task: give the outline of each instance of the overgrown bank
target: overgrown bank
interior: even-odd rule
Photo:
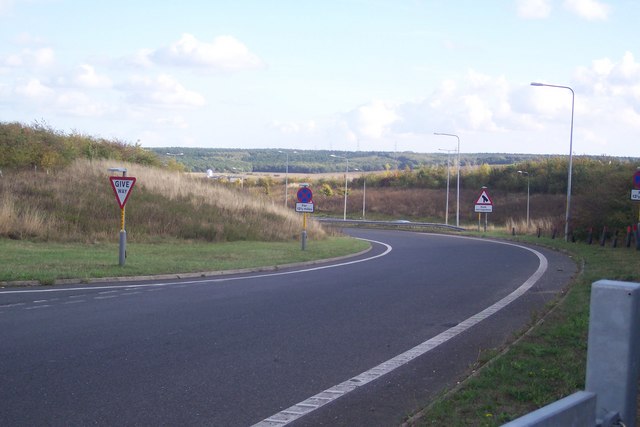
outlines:
[[[218,242],[243,240],[276,241],[292,240],[299,235],[301,224],[300,216],[263,196],[236,191],[206,180],[194,178],[184,174],[146,166],[109,160],[91,160],[78,159],[65,168],[54,172],[6,171],[0,179],[0,236],[15,239],[26,239],[50,241],[103,242],[113,239],[120,227],[120,211],[109,182],[107,169],[115,165],[127,167],[129,176],[135,176],[137,181],[126,207],[126,228],[130,242],[149,242],[160,239],[187,239]],[[320,239],[326,235],[320,225],[309,223],[309,238]]]

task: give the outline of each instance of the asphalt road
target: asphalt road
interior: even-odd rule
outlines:
[[[294,426],[339,425],[394,426],[461,378],[481,350],[497,346],[528,322],[532,312],[554,297],[577,270],[571,259],[554,252],[487,241],[447,236],[391,231],[350,230],[353,235],[375,240],[371,252],[335,265],[312,266],[306,269],[167,282],[124,283],[0,290],[0,425],[211,425],[216,426],[281,425],[275,421],[290,417]],[[328,396],[326,404],[309,404],[311,396]],[[523,294],[507,304],[503,300],[519,288]],[[491,313],[473,317],[492,305]],[[416,348],[410,358],[401,355]]]

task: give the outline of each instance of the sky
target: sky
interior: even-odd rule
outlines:
[[[320,149],[347,151],[409,151],[425,153],[457,149],[458,138],[433,133],[458,135],[461,153],[502,153],[569,154],[571,144],[575,155],[640,156],[640,2],[633,0],[223,0],[196,1],[138,0],[83,1],[79,0],[0,0],[0,122],[42,123],[64,133],[76,133],[155,147],[267,148],[290,150]],[[531,81],[549,84],[568,88],[530,86]]]

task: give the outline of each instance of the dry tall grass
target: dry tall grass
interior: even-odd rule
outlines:
[[[248,240],[287,240],[299,236],[302,224],[301,216],[266,198],[223,187],[209,181],[174,172],[122,162],[77,160],[69,167],[57,173],[48,175],[22,172],[4,175],[0,180],[0,236],[66,241],[96,241],[112,239],[119,229],[120,211],[109,183],[107,168],[115,166],[127,167],[128,176],[135,176],[137,181],[126,207],[126,228],[131,239],[150,241],[156,238],[172,237],[213,241]],[[326,234],[318,224],[309,221],[308,230],[310,238],[323,238]]]
[[[446,190],[440,189],[366,188],[366,218],[401,218],[437,222],[445,222]],[[494,204],[494,211],[488,215],[489,224],[501,227],[511,221],[526,220],[526,193],[509,193],[502,191],[490,191]],[[565,204],[564,195],[535,195],[530,198],[530,215],[532,224],[539,222],[546,228],[548,222],[562,224]],[[477,215],[474,211],[475,202],[481,191],[462,188],[460,196],[460,224],[472,227],[477,226]],[[342,214],[344,206],[344,193],[337,190],[333,196],[324,196],[318,190],[314,195],[314,202],[318,211],[333,216]],[[350,187],[348,196],[347,216],[357,218],[362,217],[363,189]],[[456,189],[452,188],[449,195],[449,224],[455,223],[456,207]],[[580,207],[580,200],[576,199],[576,208]]]

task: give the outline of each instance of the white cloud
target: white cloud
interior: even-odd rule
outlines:
[[[516,4],[517,8],[517,13],[521,18],[530,19],[541,19],[546,18],[550,15],[551,11],[551,7],[550,0],[517,0]]]
[[[616,62],[606,58],[593,61],[592,67],[578,67],[575,78],[580,86],[594,95],[601,96],[615,96],[624,99],[628,99],[631,103],[636,105],[640,112],[640,63],[636,62],[634,55],[630,52],[626,52],[620,61]]]
[[[231,36],[218,36],[210,43],[197,40],[192,34],[183,34],[180,40],[164,48],[149,52],[143,52],[151,61],[161,64],[166,64],[180,66],[206,68],[214,70],[227,70],[231,71],[261,68],[265,66],[262,60],[248,49],[242,42]]]
[[[23,84],[16,86],[15,91],[18,94],[28,98],[35,99],[41,99],[49,97],[54,94],[54,90],[49,87],[45,85],[39,80],[34,78],[30,80]]]
[[[55,59],[55,55],[53,49],[49,48],[41,48],[39,49],[23,49],[20,53],[8,55],[0,60],[0,63],[10,67],[46,67],[52,65]]]
[[[118,86],[117,88],[127,93],[127,98],[131,103],[141,105],[152,105],[166,107],[176,107],[180,108],[189,107],[200,107],[206,104],[203,96],[196,92],[188,90],[181,84],[172,77],[168,75],[160,75],[155,78],[141,77],[134,77],[130,79],[128,83]]]
[[[357,135],[361,135],[370,138],[379,138],[385,135],[389,130],[391,125],[399,119],[394,106],[379,100],[375,100],[367,104],[359,107],[347,114],[346,119],[350,129]]]
[[[178,114],[177,116],[165,117],[157,118],[154,122],[159,125],[167,127],[175,128],[180,129],[188,129],[190,126],[186,119]]]
[[[565,0],[564,4],[565,8],[583,18],[591,21],[598,20],[606,20],[608,17],[610,9],[609,5],[597,0]]]
[[[310,133],[316,130],[317,126],[316,122],[312,120],[307,121],[299,122],[286,122],[274,121],[269,123],[268,127],[275,129],[284,134],[291,134]]]
[[[69,91],[63,91],[58,94],[55,99],[55,108],[59,111],[75,116],[86,117],[96,117],[103,116],[114,109],[101,102],[97,102],[86,94],[79,91],[71,90]]]
[[[97,73],[94,67],[88,64],[81,64],[78,68],[74,81],[78,86],[88,88],[108,88],[112,86],[112,82],[110,78],[105,75],[101,75]]]

